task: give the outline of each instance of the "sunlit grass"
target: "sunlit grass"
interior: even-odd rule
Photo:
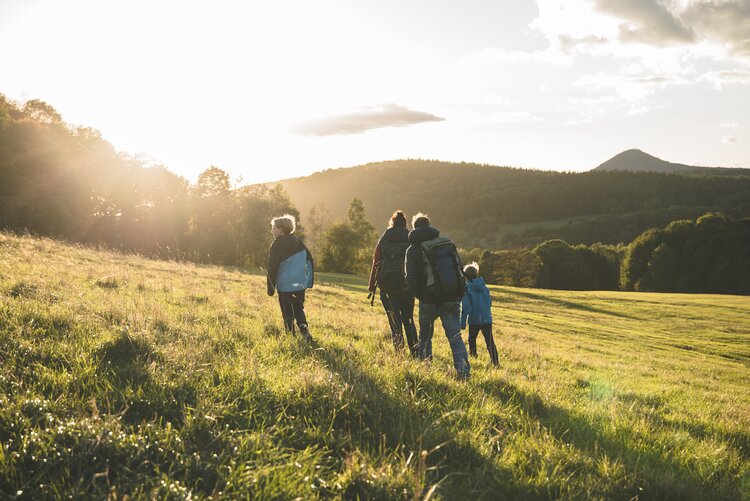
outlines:
[[[421,364],[393,351],[384,314],[366,301],[366,282],[356,277],[319,274],[319,284],[308,294],[307,310],[316,344],[308,345],[283,333],[276,298],[266,297],[263,275],[235,269],[158,261],[64,245],[53,241],[0,235],[0,497],[144,497],[171,498],[238,497],[271,498],[433,498],[740,499],[750,497],[750,297],[553,291],[492,287],[496,341],[501,354],[501,369],[492,369],[481,339],[469,383],[455,382],[447,342],[438,328],[432,365]]]

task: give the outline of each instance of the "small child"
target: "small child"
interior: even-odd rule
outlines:
[[[468,339],[470,356],[477,357],[476,340],[480,329],[484,337],[491,361],[495,368],[499,366],[498,354],[492,332],[491,301],[489,291],[483,278],[479,277],[479,266],[475,261],[462,268],[468,284],[462,303],[461,326],[462,330],[466,328],[468,318]]]

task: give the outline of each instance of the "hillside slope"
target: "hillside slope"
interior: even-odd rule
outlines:
[[[592,240],[610,243],[627,242],[653,225],[666,224],[675,218],[695,218],[710,210],[723,210],[736,217],[750,215],[750,176],[683,176],[644,172],[600,171],[569,173],[530,170],[484,165],[418,160],[400,160],[325,171],[305,177],[280,181],[303,216],[303,224],[312,206],[325,203],[335,217],[344,217],[352,199],[358,196],[364,203],[370,220],[380,229],[384,228],[391,213],[400,207],[410,215],[418,211],[430,213],[437,227],[454,238],[463,247],[499,248],[504,246],[504,238],[518,226],[558,229],[569,222],[585,225],[597,224],[599,217],[604,219]],[[575,236],[576,227],[566,233]]]
[[[481,340],[479,359],[472,359],[472,378],[467,384],[453,380],[447,342],[437,327],[434,362],[425,365],[393,353],[382,312],[365,302],[365,284],[357,278],[325,275],[308,297],[308,313],[317,343],[309,347],[282,333],[276,300],[265,295],[264,276],[239,270],[151,260],[91,250],[51,241],[0,235],[0,498],[121,498],[268,498],[489,499],[610,499],[614,498],[741,499],[750,496],[750,342],[750,297],[551,291],[492,287],[496,337],[501,356],[501,369],[491,369]]]

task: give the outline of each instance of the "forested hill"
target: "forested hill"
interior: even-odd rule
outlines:
[[[369,219],[382,228],[392,211],[399,208],[410,214],[419,211],[430,213],[435,225],[465,246],[499,247],[530,244],[549,238],[565,238],[572,243],[609,242],[628,242],[647,228],[665,224],[675,219],[696,217],[707,211],[720,210],[735,216],[750,216],[750,176],[681,175],[646,172],[604,171],[569,173],[425,160],[398,160],[368,164],[356,167],[328,170],[305,177],[281,181],[304,218],[314,206],[324,203],[335,217],[343,217],[353,197],[363,200]]]

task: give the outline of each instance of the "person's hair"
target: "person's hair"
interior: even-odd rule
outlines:
[[[389,227],[406,227],[407,222],[405,214],[400,210],[396,210],[392,215],[389,222]]]
[[[479,274],[479,266],[476,262],[472,262],[463,267],[463,272],[467,279],[471,280],[477,278]]]
[[[294,216],[289,214],[285,214],[282,216],[271,219],[271,226],[276,228],[286,234],[290,234],[294,232],[296,228],[296,220]]]
[[[412,228],[427,227],[431,225],[429,216],[420,212],[414,215],[412,219]]]

